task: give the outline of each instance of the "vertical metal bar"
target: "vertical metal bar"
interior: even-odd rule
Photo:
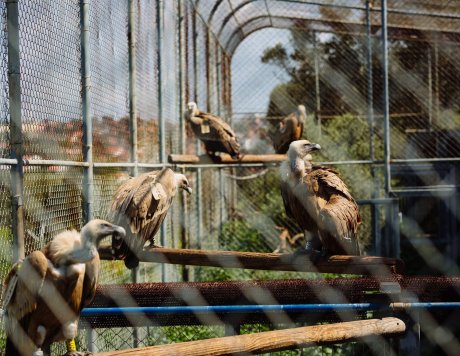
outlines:
[[[202,198],[201,200],[202,192],[202,169],[198,167],[196,174],[197,175],[196,180],[196,186],[197,194],[196,192],[197,198],[196,197],[197,201],[196,200],[197,206],[197,248],[200,249],[202,248],[202,235],[203,231],[202,222],[203,218],[202,209]]]
[[[80,0],[80,15],[81,37],[81,67],[82,95],[83,138],[83,160],[89,164],[84,170],[83,185],[83,219],[85,223],[93,218],[93,182],[94,178],[93,167],[92,126],[92,122],[90,112],[90,61],[89,52],[90,48],[89,35],[89,6],[90,0]]]
[[[427,56],[427,69],[428,89],[427,87],[428,93],[428,110],[429,126],[429,130],[433,129],[432,128],[433,120],[433,88],[432,67],[432,60],[431,47],[428,47],[427,50],[428,51]]]
[[[21,100],[21,90],[19,42],[19,9],[17,0],[8,0],[6,4],[7,10],[8,55],[8,72],[9,94],[10,126],[10,135],[11,153],[10,157],[17,160],[17,164],[11,167],[11,189],[12,209],[13,259],[12,263],[25,256],[24,233],[23,184],[24,186],[23,163],[23,140],[22,123]]]
[[[228,113],[229,117],[231,118],[233,117],[232,110],[232,104],[231,100],[232,96],[232,86],[231,67],[231,58],[228,56],[226,56],[227,60],[227,64],[226,75],[228,85],[227,88],[226,95],[227,95]]]
[[[222,231],[223,225],[225,218],[225,200],[226,202],[225,195],[225,189],[224,178],[223,169],[221,166],[219,169],[219,190],[220,194],[219,205],[219,216],[220,220],[219,229],[220,234]]]
[[[201,195],[202,185],[201,187],[202,179],[202,171],[200,167],[196,171],[196,198],[197,220],[197,230],[196,228],[197,240],[196,242],[198,250],[202,248],[202,215],[202,204]],[[198,68],[197,59],[198,61],[197,52],[197,14],[195,8],[192,19],[193,33],[193,46],[194,50],[193,57],[193,61],[194,81],[193,86],[194,100],[197,101],[198,97]],[[197,139],[197,144],[196,149],[198,156],[200,153],[200,144]]]
[[[132,176],[138,176],[138,158],[137,154],[138,150],[137,110],[136,93],[136,76],[137,72],[136,67],[136,26],[135,28],[136,13],[135,8],[136,0],[128,0],[128,48],[129,90],[128,94],[129,106],[129,121],[130,155],[130,161],[135,164],[131,172]],[[138,283],[140,278],[140,270],[138,266],[131,271],[132,283]],[[138,328],[134,327],[133,330],[133,348],[137,348],[139,345],[139,337]]]
[[[178,0],[178,11],[177,20],[178,26],[177,30],[178,38],[178,49],[177,53],[179,66],[178,81],[178,94],[179,122],[180,132],[179,151],[184,154],[186,146],[186,125],[183,114],[185,109],[185,79],[187,71],[186,65],[185,46],[185,33],[186,29],[184,25],[185,23],[184,2]]]
[[[186,149],[186,124],[183,113],[185,109],[186,86],[187,66],[187,56],[185,43],[186,35],[186,11],[184,2],[178,0],[178,41],[179,47],[177,52],[179,67],[178,93],[179,91],[178,100],[180,127],[180,134],[179,151],[184,154]],[[187,222],[188,212],[187,199],[184,193],[180,193],[181,197],[180,220],[180,248],[184,249],[189,248],[188,239],[188,232],[186,226],[190,225]],[[189,271],[188,267],[184,265],[182,268],[182,281],[189,281]],[[185,175],[185,170],[183,167],[180,172]]]
[[[381,23],[382,29],[381,33],[382,49],[382,63],[383,85],[383,107],[384,129],[384,170],[385,168],[384,177],[385,175],[384,184],[385,194],[388,198],[391,188],[390,151],[390,124],[389,101],[389,88],[388,45],[387,10],[387,0],[381,0]]]
[[[435,108],[434,123],[439,122],[440,117],[440,100],[439,96],[440,92],[439,87],[439,36],[436,36],[434,44],[434,80],[435,104]]]
[[[212,105],[213,84],[212,81],[213,77],[211,71],[212,71],[211,64],[210,48],[211,46],[211,31],[208,27],[206,33],[205,47],[206,79],[206,91],[207,111],[212,113],[215,109]]]
[[[374,145],[374,121],[373,98],[373,71],[372,62],[373,56],[372,49],[371,18],[371,13],[370,13],[372,4],[369,2],[372,0],[366,0],[366,25],[367,47],[367,91],[368,113],[369,135],[370,159],[373,160],[375,159]]]
[[[87,348],[89,352],[96,353],[99,351],[97,346],[95,342],[96,336],[96,331],[92,328],[87,328],[86,330]]]
[[[135,164],[132,170],[132,176],[138,176],[138,135],[137,118],[136,77],[137,73],[136,62],[136,30],[135,26],[136,12],[135,10],[136,0],[128,0],[128,39],[129,61],[129,119],[130,141],[130,161]]]
[[[158,38],[157,47],[157,59],[158,81],[158,116],[159,124],[160,162],[162,163],[166,163],[166,141],[165,122],[163,112],[163,85],[162,81],[163,77],[162,70],[163,58],[164,28],[164,0],[157,0],[157,16],[156,20],[157,22],[157,40]]]
[[[392,238],[393,244],[392,248],[393,256],[391,257],[400,258],[400,226],[399,203],[399,199],[393,199],[392,204],[391,202],[392,214],[392,232],[393,240]]]
[[[319,69],[319,56],[317,44],[316,32],[313,32],[313,36],[314,56],[315,80],[315,89],[316,109],[315,111],[316,119],[319,129],[319,134],[321,138],[321,110],[320,87],[320,81],[319,76],[320,78]]]
[[[221,49],[219,45],[215,45],[215,55],[216,61],[215,59],[216,69],[216,88],[217,108],[217,112],[219,116],[223,115],[224,111],[222,110],[221,95],[222,88],[221,85],[221,70],[222,66],[221,59]]]
[[[159,153],[160,163],[166,163],[166,137],[165,122],[163,112],[163,85],[162,81],[163,77],[162,70],[163,59],[164,29],[164,0],[158,0],[157,3],[156,13],[157,31],[157,61],[158,83],[158,109],[159,131]],[[167,233],[166,228],[167,220],[162,223],[160,230],[160,244],[165,247]],[[161,264],[161,279],[164,283],[166,280],[166,268],[165,264]]]
[[[366,0],[366,17],[367,57],[367,94],[369,137],[369,148],[370,158],[373,162],[375,160],[374,137],[374,120],[373,97],[373,54],[372,47],[373,43],[372,38],[372,32],[371,9],[373,4],[373,0]],[[371,225],[374,248],[374,252],[377,256],[381,253],[380,248],[381,239],[380,222],[379,215],[380,217],[380,207],[376,204],[371,204],[371,211],[372,221]],[[372,195],[373,199],[378,197],[378,182],[376,182],[376,169],[373,164],[370,169],[374,184]]]

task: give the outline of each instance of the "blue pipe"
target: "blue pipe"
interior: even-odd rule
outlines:
[[[274,305],[231,305],[209,306],[176,306],[144,307],[122,307],[100,308],[86,308],[82,310],[81,316],[108,315],[135,314],[143,313],[144,314],[163,314],[167,313],[176,314],[207,313],[254,312],[282,312],[333,311],[369,310],[416,309],[451,309],[460,308],[460,302],[419,302],[417,303],[396,303],[400,306],[394,306],[386,304],[372,303],[329,304],[296,304]]]

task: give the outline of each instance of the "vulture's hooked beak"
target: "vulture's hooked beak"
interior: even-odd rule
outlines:
[[[113,227],[112,237],[116,240],[118,240],[122,239],[126,236],[126,232],[124,228],[120,226],[114,225],[112,225]]]
[[[318,144],[314,143],[307,143],[309,144],[305,144],[304,146],[307,152],[318,150],[322,149],[320,148],[322,147]]]
[[[189,194],[192,194],[192,188],[190,186],[186,186],[182,189],[185,191]]]

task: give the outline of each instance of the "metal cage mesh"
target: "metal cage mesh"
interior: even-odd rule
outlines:
[[[19,12],[22,118],[24,171],[25,253],[38,249],[63,229],[81,228],[85,214],[85,183],[91,184],[94,198],[90,205],[94,217],[107,219],[112,196],[119,184],[130,175],[161,168],[160,154],[204,154],[202,146],[184,120],[183,110],[188,101],[196,101],[200,109],[220,115],[235,129],[244,154],[273,154],[271,136],[282,118],[302,104],[308,109],[303,137],[321,144],[322,150],[313,161],[336,167],[359,203],[363,222],[358,232],[364,254],[402,256],[410,274],[436,274],[445,276],[398,280],[407,292],[423,301],[458,301],[458,280],[450,290],[446,276],[458,274],[460,247],[458,240],[458,195],[460,118],[459,69],[460,42],[459,29],[460,8],[456,2],[388,0],[388,102],[382,103],[385,87],[383,78],[381,2],[360,0],[274,1],[259,0],[185,1],[132,0],[135,73],[130,73],[129,22],[129,2],[106,0],[89,2],[90,119],[94,167],[83,161],[83,100],[81,44],[81,1],[18,1]],[[279,190],[278,164],[226,165],[171,165],[175,171],[185,173],[193,188],[193,195],[177,194],[157,240],[167,247],[266,252],[292,252],[304,244],[302,230],[286,216]],[[188,304],[178,297],[184,291],[166,290],[172,285],[158,282],[193,281],[182,286],[197,289],[207,304],[269,303],[274,295],[285,294],[276,303],[298,302],[303,298],[320,302],[355,302],[375,292],[378,287],[373,279],[322,279],[316,274],[141,263],[136,279],[146,285],[117,286],[134,280],[122,261],[102,261],[99,291],[115,291],[113,306]],[[89,344],[101,351],[222,336],[229,332],[220,324],[198,325],[199,320],[173,315],[156,324],[141,317],[136,328],[126,321],[121,328],[117,318],[101,318],[91,325],[82,323],[78,344],[83,350]],[[13,238],[12,191],[15,187],[10,134],[7,9],[13,2],[1,2],[0,7],[0,163],[0,275],[3,279],[12,265]],[[455,329],[456,311],[449,316],[435,313],[423,315],[429,326],[421,332],[435,350],[450,354],[444,340],[429,335]],[[348,353],[369,351],[368,345],[334,347],[273,354]],[[130,99],[136,104],[138,166],[131,165]],[[254,319],[241,326],[242,334],[295,325]],[[385,104],[389,109],[389,157],[385,157]],[[249,298],[247,293],[258,283],[270,285]],[[390,167],[391,192],[385,191],[385,169]],[[136,95],[130,98],[129,81],[133,79]],[[338,321],[337,315],[324,315],[323,321]],[[379,339],[377,344],[390,353],[388,343]],[[63,345],[54,345],[52,353],[63,353]],[[0,331],[0,351],[5,337],[3,326]],[[235,280],[268,280],[244,284]],[[95,173],[90,182],[84,181],[89,171]],[[300,280],[307,276],[318,279],[307,283]],[[459,344],[454,334],[453,345]]]

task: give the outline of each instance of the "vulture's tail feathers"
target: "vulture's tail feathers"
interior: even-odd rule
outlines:
[[[117,260],[124,260],[125,265],[128,269],[132,269],[136,268],[139,264],[139,260],[129,247],[127,243],[122,239],[112,237],[112,248],[113,254]]]
[[[129,253],[126,257],[124,261],[125,265],[128,269],[133,269],[139,266],[139,260],[133,253]]]

